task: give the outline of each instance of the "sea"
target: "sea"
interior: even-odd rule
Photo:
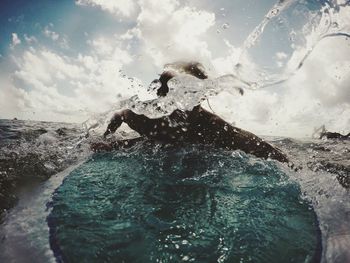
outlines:
[[[84,229],[93,229],[103,222],[109,225],[111,218],[120,218],[127,214],[127,218],[142,218],[147,214],[147,228],[163,233],[168,226],[164,218],[149,218],[149,213],[141,214],[146,205],[135,200],[154,200],[146,208],[163,201],[182,212],[181,219],[187,212],[199,220],[184,219],[183,223],[188,229],[196,224],[209,210],[216,215],[211,208],[199,209],[198,203],[189,203],[187,194],[177,197],[179,192],[188,193],[200,187],[206,193],[195,197],[216,202],[216,207],[227,201],[228,212],[231,204],[227,198],[245,198],[243,204],[254,197],[244,192],[235,192],[235,189],[259,189],[263,182],[272,178],[284,178],[276,181],[267,181],[270,190],[277,195],[283,191],[290,191],[296,187],[297,192],[289,192],[302,203],[307,203],[308,209],[314,212],[319,232],[320,256],[312,259],[318,262],[350,262],[350,141],[342,140],[299,139],[278,137],[262,137],[269,142],[284,151],[300,169],[294,171],[284,165],[271,160],[263,161],[239,151],[224,152],[190,148],[175,151],[171,153],[173,164],[169,166],[169,161],[164,156],[175,149],[163,149],[162,146],[138,145],[131,149],[110,154],[109,156],[97,155],[90,150],[90,140],[81,124],[76,124],[0,119],[0,262],[77,262],[85,256],[75,253],[84,242],[76,236],[81,232],[58,232],[73,223],[85,223]],[[86,222],[87,216],[64,221],[70,210],[61,210],[71,204],[78,204],[84,197],[83,193],[97,193],[89,203],[104,207],[106,200],[112,196],[114,201],[121,207],[119,213],[113,211],[105,221],[101,221],[101,216]],[[159,239],[157,245],[157,253],[148,247],[148,258],[131,258],[133,262],[176,262],[180,260],[194,262],[212,262],[213,258],[204,258],[200,261],[195,258],[209,250],[203,250],[204,243],[199,243],[176,254],[165,249],[169,244]],[[83,166],[101,158],[103,162],[107,160],[125,160],[126,173],[119,172],[120,179],[114,181],[109,177],[118,174],[113,172],[107,177],[97,177],[105,172],[102,164],[98,169]],[[140,231],[140,225],[135,226],[125,222],[118,224],[113,221],[106,229],[116,229],[127,235],[121,248],[132,246],[136,250],[122,250],[123,260],[131,259],[124,253],[137,254],[136,247],[142,247],[139,240],[134,240],[124,228]],[[215,252],[217,262],[232,262],[233,255],[242,240],[237,238],[236,243],[227,248]],[[154,196],[140,199],[140,193],[153,188],[142,189],[145,181],[127,175],[138,172],[138,178],[150,176],[151,181],[160,192],[151,191]],[[257,234],[263,223],[259,221],[260,217],[250,218],[252,224],[245,226],[244,230],[251,229]],[[242,210],[231,210],[237,213],[247,211],[251,214],[258,213],[261,200],[256,200],[256,206],[242,206]],[[210,227],[232,223],[228,214],[224,214],[216,220]],[[111,182],[117,185],[125,184],[125,197],[119,191],[120,197],[110,187]],[[261,252],[253,254],[246,253],[240,254],[242,262],[256,262],[253,257]],[[172,173],[180,178],[176,181],[170,181],[164,186],[161,182]],[[285,196],[272,206],[285,207],[289,204]],[[86,246],[84,251],[109,254],[104,250],[97,250]],[[187,239],[184,243],[174,244],[175,251],[191,242]],[[100,236],[84,232],[88,239],[99,240]],[[125,203],[126,198],[131,202],[127,208],[118,203],[119,197]],[[110,257],[96,257],[104,260],[99,262],[116,262]],[[223,244],[217,233],[214,232],[207,237],[215,238]],[[85,179],[89,188],[79,190]],[[227,184],[231,185],[230,191],[222,192]],[[256,257],[261,262],[274,262],[267,259]],[[161,159],[165,165],[159,167],[151,164],[156,162],[158,166]],[[281,180],[290,187],[280,187]],[[182,202],[175,202],[174,198],[184,198]],[[151,235],[147,232],[148,244],[153,244],[149,239]],[[177,230],[177,235],[188,233]],[[313,262],[309,256],[304,262]],[[98,211],[91,210],[89,217]],[[77,211],[83,211],[85,206],[81,206]],[[146,170],[138,171],[139,165]],[[225,240],[232,238],[227,233]],[[214,190],[204,190],[211,189],[211,185],[215,185]],[[178,221],[177,214],[171,214]],[[202,163],[209,163],[204,168]],[[162,191],[168,195],[161,196]],[[221,172],[222,167],[228,167]],[[269,235],[273,236],[272,229]],[[76,250],[69,249],[75,246]]]

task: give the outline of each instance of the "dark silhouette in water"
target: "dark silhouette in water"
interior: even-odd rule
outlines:
[[[319,139],[324,139],[322,138],[329,139],[336,139],[345,140],[350,139],[350,133],[346,134],[348,135],[343,135],[337,132],[330,132],[326,130],[325,125],[323,125],[317,130],[321,130],[320,133]]]
[[[339,133],[335,132],[325,132],[320,135],[320,139],[326,138],[329,139],[341,139],[343,140],[350,139],[350,133],[346,134],[348,135],[343,135]]]
[[[121,125],[124,121],[132,129],[136,131],[143,137],[157,141],[171,144],[184,143],[190,143],[212,145],[216,147],[221,147],[230,150],[240,150],[264,159],[270,158],[283,162],[289,162],[285,154],[254,134],[231,125],[218,116],[204,109],[199,104],[189,111],[175,110],[168,116],[152,119],[142,114],[136,114],[132,110],[126,109],[114,114],[104,134],[104,138],[109,134],[114,133]],[[206,79],[207,75],[202,68],[201,64],[194,62],[178,64],[183,72],[201,79]],[[153,82],[160,82],[161,86],[157,91],[157,95],[161,97],[166,96],[169,90],[167,82],[178,74],[172,71],[165,71],[160,76],[159,80]],[[97,144],[93,145],[93,150],[109,150],[120,147],[125,144],[131,145],[140,139],[117,142],[109,145],[103,144]]]

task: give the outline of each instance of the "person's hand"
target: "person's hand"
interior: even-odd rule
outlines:
[[[102,142],[98,142],[96,143],[92,143],[90,147],[92,151],[96,152],[107,151],[111,151],[113,149],[111,145],[107,143]]]
[[[108,126],[107,125],[107,130],[105,132],[103,136],[104,138],[108,135],[115,132],[121,125],[123,121],[123,116],[122,112],[120,113],[116,113],[112,118]]]

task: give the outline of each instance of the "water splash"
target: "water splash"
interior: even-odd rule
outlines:
[[[290,40],[292,43],[293,51],[290,61],[281,73],[276,73],[276,69],[270,69],[266,67],[261,67],[254,63],[253,57],[249,55],[252,48],[256,47],[260,40],[264,35],[265,30],[269,24],[276,22],[278,23],[278,19],[281,14],[291,12],[295,8],[299,6],[303,7],[309,3],[302,1],[291,0],[287,1],[279,1],[271,8],[262,21],[248,36],[242,46],[240,56],[238,62],[233,70],[235,75],[247,84],[249,89],[257,89],[266,88],[271,86],[280,84],[288,80],[298,72],[302,67],[311,54],[321,41],[328,38],[341,37],[350,38],[350,28],[347,20],[341,17],[341,12],[346,12],[345,8],[349,8],[349,1],[326,1],[317,11],[304,11],[304,15],[308,17],[308,21],[296,32],[294,28],[290,28]],[[247,58],[253,61],[251,65],[245,62]],[[286,21],[285,23],[287,28],[291,26]],[[295,44],[298,37],[300,44]]]
[[[310,201],[313,205],[319,221],[323,240],[323,248],[322,263],[331,262],[349,262],[350,258],[350,253],[348,249],[350,242],[350,228],[349,224],[350,220],[350,198],[348,186],[350,181],[349,172],[350,163],[348,147],[350,146],[350,142],[320,141],[318,140],[308,141],[283,140],[279,142],[280,147],[292,157],[294,161],[299,163],[305,168],[297,173],[295,173],[285,170],[291,179],[300,185],[303,197]]]
[[[241,80],[234,75],[230,74],[215,78],[201,80],[187,74],[182,71],[182,66],[178,67],[178,63],[170,64],[165,65],[165,70],[176,70],[179,75],[168,81],[169,93],[164,97],[156,97],[155,91],[158,87],[157,84],[151,83],[148,89],[149,92],[154,94],[153,99],[147,100],[141,100],[137,94],[127,99],[118,102],[109,110],[100,114],[96,114],[82,124],[87,134],[99,136],[103,133],[112,115],[116,112],[126,109],[130,109],[139,114],[143,114],[150,118],[157,118],[171,114],[174,110],[179,109],[185,111],[192,110],[194,106],[223,91],[226,91],[236,96],[244,93],[243,88],[249,88],[249,84]],[[126,138],[129,134],[122,129],[117,135],[120,138]]]
[[[296,1],[294,0],[279,0],[268,12],[265,16],[264,18],[261,22],[248,36],[244,42],[243,46],[243,50],[242,53],[243,53],[248,49],[256,45],[262,35],[263,34],[266,27],[270,22],[273,18],[277,17],[281,12],[287,8],[293,3]]]
[[[248,36],[242,45],[238,61],[230,74],[217,78],[205,80],[199,80],[184,75],[180,64],[167,64],[164,70],[176,70],[180,75],[169,82],[171,90],[166,98],[158,98],[154,95],[152,100],[142,101],[139,97],[134,96],[126,100],[117,102],[111,110],[93,118],[85,123],[86,131],[102,129],[114,111],[129,108],[138,113],[154,118],[170,114],[175,109],[189,110],[210,97],[224,91],[237,95],[237,90],[248,89],[256,90],[283,83],[288,80],[300,70],[318,44],[324,39],[338,37],[349,37],[348,21],[342,15],[345,9],[349,7],[349,1],[327,1],[323,3],[318,2],[312,3],[295,0],[279,0],[267,13],[263,19]],[[266,33],[267,28],[275,26],[280,23],[284,24],[292,48],[288,63],[278,70],[260,65],[251,53],[253,49],[259,48],[259,44]],[[290,17],[294,17],[294,12],[299,12],[296,19],[299,24],[293,24]],[[153,83],[148,89],[151,94],[157,87]],[[226,28],[226,23],[221,27]]]

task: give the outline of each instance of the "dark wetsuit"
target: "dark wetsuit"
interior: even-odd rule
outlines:
[[[279,150],[255,135],[249,132],[232,126],[221,118],[207,111],[200,106],[195,106],[192,111],[187,111],[175,110],[172,114],[160,118],[152,119],[144,115],[137,114],[130,110],[124,110],[122,113],[122,121],[128,124],[130,128],[136,131],[142,136],[161,142],[174,144],[182,142],[211,145],[231,150],[238,150],[238,149],[261,158],[269,158],[277,160],[281,162],[288,162],[286,155]],[[108,128],[113,132],[117,129],[113,128],[113,118]]]

